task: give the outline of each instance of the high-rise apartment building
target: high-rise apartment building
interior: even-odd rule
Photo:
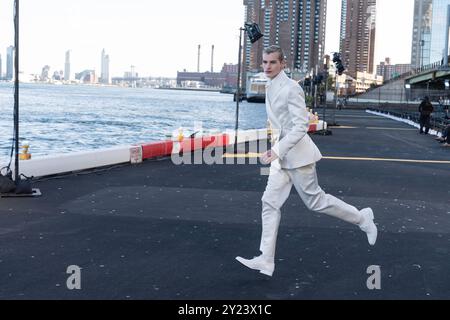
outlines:
[[[14,53],[15,51],[13,46],[11,46],[7,48],[6,67],[6,80],[12,80],[14,76]]]
[[[450,4],[450,0],[415,0],[414,12],[413,33],[411,57],[411,63],[414,69],[436,62],[442,61],[445,53],[448,52],[448,48],[445,48],[446,29],[447,13],[447,8]]]
[[[414,13],[414,19],[413,24],[411,60],[411,64],[413,68],[418,68],[422,66],[430,63],[430,51],[431,39],[432,17],[432,4],[433,0],[415,0]]]
[[[340,50],[342,61],[347,70],[347,74],[356,79],[357,72],[367,72],[372,74],[374,70],[375,36],[376,30],[376,0],[342,0],[341,17],[341,27]]]
[[[262,55],[262,50],[270,45],[278,45],[282,47],[285,52],[287,61],[287,68],[291,71],[298,71],[304,73],[310,72],[316,65],[320,65],[324,54],[325,38],[327,0],[244,0],[245,10],[246,8],[245,21],[251,23],[257,23],[265,36],[253,45],[245,36],[244,53],[244,71],[256,72],[261,71]]]
[[[109,68],[110,64],[110,60],[109,55],[106,54],[104,49],[102,50],[101,59],[101,83],[108,84],[112,83],[111,82]]]
[[[70,54],[70,50],[67,50],[65,54],[65,63],[64,80],[67,81],[71,81],[71,71]]]

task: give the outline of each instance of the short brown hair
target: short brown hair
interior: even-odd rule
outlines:
[[[273,53],[277,53],[279,54],[279,58],[280,62],[286,61],[285,60],[285,55],[283,49],[279,46],[275,45],[271,45],[263,50],[263,53],[268,55]]]

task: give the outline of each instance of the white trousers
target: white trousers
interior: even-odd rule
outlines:
[[[318,184],[318,180],[316,170],[316,163],[307,166],[295,169],[279,169],[272,165],[270,169],[270,173],[266,189],[262,198],[262,232],[260,249],[263,255],[274,258],[279,225],[281,217],[281,213],[280,209],[288,198],[293,184],[308,209],[317,212],[326,214],[343,220],[353,224],[358,225],[362,222],[362,215],[358,209],[331,195],[325,193]]]

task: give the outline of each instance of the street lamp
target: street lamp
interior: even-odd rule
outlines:
[[[405,83],[405,95],[407,106],[408,109],[409,105],[409,100],[411,92],[410,93],[411,85],[410,83]]]
[[[14,40],[15,41],[14,48],[15,59],[14,64],[14,71],[15,75],[14,84],[14,145],[15,155],[14,178],[15,190],[11,193],[4,194],[0,197],[29,197],[40,196],[41,194],[39,189],[32,189],[30,181],[28,179],[24,180],[21,179],[19,164],[19,137],[20,139],[19,130],[19,0],[14,0],[14,29],[15,33]],[[6,170],[10,172],[10,163]]]
[[[241,74],[242,52],[242,32],[246,32],[248,36],[250,41],[252,44],[258,41],[261,37],[265,36],[261,32],[259,26],[255,23],[245,23],[244,28],[240,27],[239,45],[238,68],[237,86],[236,95],[236,112],[235,135],[235,140],[234,153],[237,154],[238,138],[239,114],[239,105],[241,97]]]
[[[335,118],[335,114],[336,110],[338,107],[338,93],[339,95],[338,86],[338,75],[341,76],[344,72],[346,69],[342,61],[341,54],[338,52],[334,52],[332,61],[334,62],[336,70],[335,75],[335,108],[333,112],[333,125],[336,125]]]

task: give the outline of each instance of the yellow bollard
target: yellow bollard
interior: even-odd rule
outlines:
[[[314,123],[317,123],[315,124],[319,123],[319,117],[318,112],[315,112],[314,119]]]
[[[185,139],[184,138],[183,130],[184,129],[180,128],[178,130],[178,141],[181,142]]]
[[[19,159],[22,160],[29,160],[31,159],[31,155],[28,151],[30,146],[29,143],[29,142],[24,141],[21,147],[22,151],[23,152],[19,154]]]

